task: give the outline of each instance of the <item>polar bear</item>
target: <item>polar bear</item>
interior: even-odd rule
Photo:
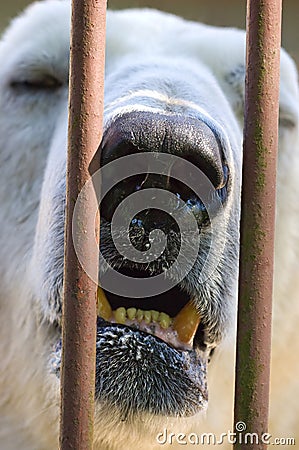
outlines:
[[[102,201],[101,251],[103,258],[103,276],[112,269],[126,278],[143,278],[151,281],[151,277],[161,273],[168,288],[141,298],[108,288],[100,291],[97,342],[95,449],[159,448],[168,445],[194,448],[195,435],[212,432],[217,437],[233,429],[232,416],[234,364],[233,358],[238,264],[238,232],[242,154],[242,119],[244,99],[244,32],[234,29],[214,28],[150,9],[108,11],[104,132],[99,168],[115,167],[118,160],[150,164],[166,157],[167,172],[130,172],[131,163],[121,166],[130,177],[115,184]],[[69,30],[69,2],[59,0],[46,0],[31,5],[5,32],[0,45],[0,157],[1,165],[0,256],[1,302],[0,447],[4,450],[52,450],[58,447],[59,421],[59,386],[61,347],[61,305],[63,264],[66,143],[67,129]],[[299,214],[299,173],[298,92],[296,67],[290,57],[282,50],[281,69],[278,180],[275,256],[274,317],[271,392],[271,433],[274,438],[299,438],[298,371]],[[166,204],[196,222],[198,231],[180,235],[176,221],[159,208],[149,207],[133,215],[129,230],[131,244],[144,255],[155,241],[151,232],[159,227],[168,238],[163,253],[154,255],[156,259],[137,262],[123,256],[116,248],[124,233],[114,233],[114,246],[110,224],[120,200],[152,189],[168,193]],[[201,173],[198,183],[207,184],[213,208],[197,194],[192,173],[193,168]],[[172,266],[184,244],[185,262],[172,271]],[[196,254],[191,266],[187,260],[195,247]],[[224,439],[216,448],[229,448],[229,443]],[[195,325],[189,326],[195,316],[198,320]]]

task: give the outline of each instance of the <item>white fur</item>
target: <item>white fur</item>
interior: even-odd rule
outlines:
[[[52,450],[58,446],[59,388],[57,378],[48,371],[49,350],[55,341],[54,333],[46,321],[40,325],[38,318],[41,311],[50,321],[54,320],[53,312],[49,311],[44,298],[47,287],[43,285],[42,270],[51,270],[49,259],[43,257],[56,249],[46,232],[56,214],[50,215],[52,196],[63,177],[66,142],[67,116],[67,88],[47,99],[12,98],[8,83],[27,73],[51,73],[66,82],[68,75],[67,61],[69,30],[69,3],[57,0],[47,0],[31,7],[19,18],[15,19],[0,43],[0,166],[2,170],[0,181],[0,262],[1,308],[0,341],[0,446],[1,450]],[[157,104],[175,104],[177,108],[205,109],[225,129],[229,123],[234,148],[241,148],[243,93],[243,77],[238,75],[244,64],[244,33],[238,30],[209,27],[150,10],[130,10],[121,12],[109,12],[107,28],[106,109],[105,122],[109,121],[111,110],[134,108],[132,100],[137,102],[139,109],[158,109]],[[271,433],[276,437],[296,437],[299,443],[299,377],[298,347],[299,293],[299,151],[297,74],[294,64],[286,53],[282,51],[281,78],[280,148],[278,168],[277,222],[276,226],[273,346],[271,388]],[[218,434],[232,429],[233,339],[229,337],[222,345],[222,352],[213,361],[209,382],[210,404],[206,419],[201,417],[185,421],[168,420],[166,424],[147,417],[138,430],[129,428],[110,412],[111,422],[103,431],[101,418],[106,412],[101,408],[96,419],[96,443],[103,433],[112,440],[111,448],[153,448],[155,432],[166,427],[173,432],[186,431],[186,422],[198,433],[212,431]],[[159,81],[148,90],[145,80],[121,78],[122,70],[137,62],[152,61],[152,75],[158,80],[167,78],[167,69],[160,70],[154,65],[166,59],[172,61],[179,74],[181,65],[190,66],[190,79],[181,79],[189,86],[196,82],[205,93],[198,102],[187,88],[179,95],[162,95]],[[215,104],[219,94],[221,108],[210,111],[208,102]],[[236,167],[240,168],[241,155],[234,152]],[[97,444],[94,449],[110,448]],[[194,73],[201,74],[195,82]]]

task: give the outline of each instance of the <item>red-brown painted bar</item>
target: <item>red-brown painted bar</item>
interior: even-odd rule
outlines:
[[[67,172],[65,242],[64,292],[63,299],[63,340],[61,386],[61,417],[60,446],[61,450],[92,450],[93,432],[95,380],[96,312],[96,283],[89,278],[80,263],[74,249],[72,231],[72,220],[75,203],[82,188],[90,177],[88,167],[101,141],[102,132],[104,85],[105,35],[106,19],[106,0],[72,0],[72,20],[70,70],[70,87]],[[98,224],[95,224],[94,214],[91,214],[91,204],[92,192],[88,192],[79,206],[80,233],[75,239],[79,239],[81,254],[87,267],[94,267],[94,274],[97,274],[98,264],[98,250],[94,244],[95,227],[97,238],[99,235]]]
[[[273,271],[276,171],[278,136],[279,86],[279,76],[281,33],[281,0],[247,0],[247,33],[245,107],[243,179],[241,210],[241,229],[239,297],[236,372],[234,425],[241,420],[246,424],[246,431],[240,434],[236,428],[236,442],[234,448],[240,450],[245,448],[249,450],[266,449],[267,445],[262,442],[262,436],[268,429],[270,361]],[[254,438],[252,443],[245,443],[245,433],[257,433],[259,442]]]

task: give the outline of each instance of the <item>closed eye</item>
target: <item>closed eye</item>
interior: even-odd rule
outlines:
[[[27,78],[22,79],[14,80],[10,83],[11,88],[16,91],[21,93],[25,91],[52,91],[57,89],[62,86],[62,82],[56,78],[51,75],[45,74],[47,75],[41,75],[37,77]]]

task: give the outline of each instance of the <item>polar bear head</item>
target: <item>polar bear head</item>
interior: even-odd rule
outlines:
[[[138,442],[153,448],[154,434],[167,422],[183,424],[191,421],[207,409],[207,367],[214,350],[230,331],[235,317],[238,262],[238,231],[242,153],[242,125],[244,66],[244,32],[210,27],[151,10],[129,10],[107,13],[107,56],[105,89],[104,137],[91,169],[94,176],[100,169],[107,192],[101,204],[101,246],[99,307],[102,312],[98,319],[96,385],[96,448],[126,448]],[[55,448],[58,434],[65,191],[68,97],[69,3],[57,0],[47,0],[32,6],[12,24],[1,41],[0,102],[1,218],[1,301],[3,305],[1,332],[1,357],[5,364],[5,374],[1,375],[6,394],[1,399],[7,448]],[[296,122],[296,73],[291,59],[283,52],[282,75],[281,137],[290,132]],[[189,326],[196,315],[200,318],[194,326]],[[118,212],[119,222],[112,222]]]

